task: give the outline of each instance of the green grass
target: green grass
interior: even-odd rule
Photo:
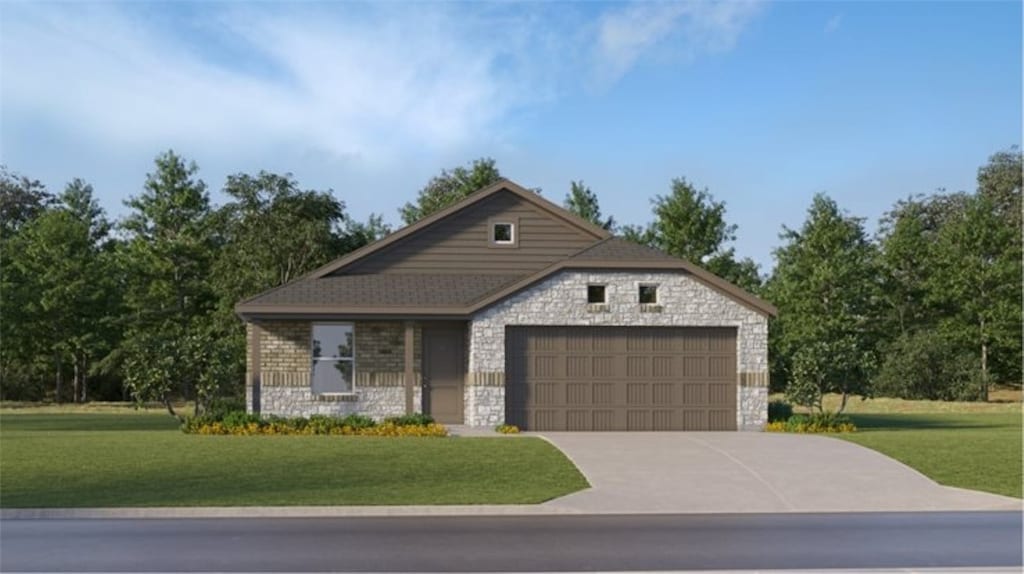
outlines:
[[[1018,498],[1022,497],[1022,434],[1021,415],[1002,413],[866,414],[851,414],[859,430],[853,434],[835,435],[841,438],[871,448],[902,462],[944,485],[989,492]]]
[[[587,487],[586,480],[563,454],[543,440],[525,437],[503,438],[397,438],[306,436],[268,436],[246,437],[184,435],[177,428],[176,421],[165,413],[66,412],[57,414],[5,409],[0,416],[0,507],[42,507],[322,505],[524,504],[537,503]]]
[[[990,393],[990,402],[958,402],[907,400],[882,397],[864,400],[858,397],[850,398],[845,411],[858,427],[858,432],[833,436],[871,448],[902,462],[931,478],[940,484],[1022,498],[1022,416],[1021,393],[1019,389],[1000,389]],[[838,395],[827,395],[824,402],[826,409],[835,410],[841,401]],[[771,400],[784,400],[783,395],[773,395]]]

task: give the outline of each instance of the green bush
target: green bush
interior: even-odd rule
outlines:
[[[850,418],[844,415],[828,412],[807,415],[801,414],[794,415],[783,421],[770,422],[765,429],[771,432],[810,433],[844,433],[856,431],[856,427]]]
[[[198,432],[200,428],[216,422],[220,422],[218,418],[207,415],[183,417],[179,428],[186,434],[193,434]]]
[[[775,400],[768,403],[768,422],[775,422],[788,420],[793,414],[793,409],[791,405],[784,401]]]
[[[964,349],[949,337],[935,330],[925,330],[899,337],[886,347],[880,370],[873,383],[874,395],[915,400],[981,400],[980,362],[973,353]]]
[[[425,426],[435,422],[432,416],[421,413],[414,413],[405,415],[388,417],[384,419],[384,423],[388,423],[400,426]]]
[[[220,420],[224,427],[231,429],[245,426],[251,423],[260,423],[262,419],[259,414],[250,414],[243,411],[232,411],[225,414]],[[218,420],[214,417],[209,417],[215,420]]]
[[[376,422],[371,417],[358,414],[351,414],[340,419],[341,426],[348,426],[355,429],[359,429],[368,428],[376,426]]]
[[[246,405],[243,398],[235,397],[220,397],[211,400],[205,410],[204,415],[212,417],[217,420],[222,420],[229,413],[237,411],[246,411]]]

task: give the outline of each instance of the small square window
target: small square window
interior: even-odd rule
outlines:
[[[606,289],[605,285],[588,285],[587,290],[587,297],[588,303],[595,304],[602,304],[606,302]]]
[[[657,297],[657,285],[639,285],[639,304],[655,304],[658,302]]]
[[[514,243],[514,225],[511,223],[494,223],[492,229],[492,240],[497,244],[510,244]]]

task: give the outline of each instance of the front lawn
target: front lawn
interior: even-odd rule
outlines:
[[[394,438],[314,436],[257,436],[251,437],[186,435],[177,430],[176,421],[165,413],[64,412],[43,414],[5,409],[0,416],[0,507],[226,506],[269,505],[416,505],[439,504],[533,504],[586,488],[586,480],[564,455],[545,441],[535,438]]]
[[[1017,404],[1017,413],[967,413],[945,412],[926,414],[885,414],[853,413],[851,417],[859,429],[857,433],[837,435],[837,437],[871,448],[911,466],[941,484],[1022,498],[1022,432],[1021,415]]]

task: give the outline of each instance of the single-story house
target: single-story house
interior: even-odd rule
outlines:
[[[760,430],[766,424],[768,383],[767,320],[776,311],[770,304],[691,263],[617,237],[512,182],[504,180],[472,194],[461,201],[293,281],[238,303],[236,310],[248,326],[246,401],[250,412],[290,416],[364,414],[377,418],[423,411],[443,423],[490,427],[504,422],[530,430]]]

